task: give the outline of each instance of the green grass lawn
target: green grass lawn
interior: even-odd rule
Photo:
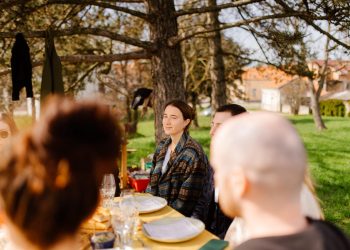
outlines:
[[[316,132],[311,116],[300,116],[298,117],[289,117],[301,135],[307,148],[312,176],[316,184],[317,193],[321,201],[321,205],[327,219],[338,225],[350,234],[350,118],[340,118],[326,117],[324,120],[328,129],[323,132]],[[128,165],[140,165],[140,158],[154,152],[155,148],[154,137],[154,122],[153,121],[144,121],[139,123],[138,133],[134,138],[129,140],[128,147],[137,149],[137,151],[129,154]],[[200,142],[208,155],[210,142],[209,131],[210,117],[200,117],[199,122],[201,127],[197,129],[191,129],[191,135]]]

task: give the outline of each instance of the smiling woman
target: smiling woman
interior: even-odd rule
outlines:
[[[202,148],[188,133],[188,129],[194,117],[193,109],[185,103],[176,99],[166,104],[163,116],[163,128],[165,133],[168,137],[161,141],[157,148],[153,158],[153,164],[150,175],[150,182],[147,188],[146,192],[166,199],[169,205],[186,216],[192,216],[199,197],[201,196],[207,173],[209,167],[207,158]]]

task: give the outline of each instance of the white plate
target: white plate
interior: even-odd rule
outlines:
[[[139,210],[139,213],[149,213],[157,211],[163,208],[167,205],[167,201],[163,198],[154,196],[146,195],[135,195],[134,197],[136,202],[137,202]]]
[[[172,243],[186,241],[191,239],[197,236],[204,231],[205,227],[203,222],[197,219],[185,217],[179,217],[171,218],[167,217],[169,218],[164,218],[147,223],[143,224],[142,228],[143,232],[146,237],[156,241],[163,242]]]

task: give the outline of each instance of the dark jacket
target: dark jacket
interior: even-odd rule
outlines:
[[[162,175],[162,166],[168,147],[171,143],[171,137],[161,141],[157,148],[153,158],[153,165],[150,174],[150,182],[148,185],[146,192],[156,196],[165,198],[170,206],[186,216],[191,216],[195,206],[202,193],[208,168],[208,160],[201,146],[185,132],[183,134],[174,151],[171,155],[168,163],[166,172]]]
[[[301,231],[293,234],[277,236],[254,238],[250,239],[235,247],[236,250],[298,250],[302,249],[309,250],[350,250],[350,241],[348,237],[339,229],[335,226],[330,223],[323,221],[317,220],[313,220],[308,218],[309,223],[308,227]]]
[[[202,194],[197,203],[195,207],[193,212],[192,217],[196,218],[200,220],[206,224],[208,223],[209,209],[210,206],[212,202],[212,198],[214,193],[214,180],[213,176],[214,172],[213,173],[213,169],[208,163],[208,169],[205,183]]]
[[[43,103],[46,97],[51,94],[64,94],[64,90],[62,72],[62,68],[61,61],[56,51],[54,43],[54,38],[52,33],[49,29],[47,32],[46,30],[45,49],[45,59],[42,74],[41,91],[40,93],[41,103]]]
[[[206,224],[206,229],[217,236],[221,239],[224,239],[227,231],[232,222],[232,219],[224,215],[220,208],[218,203],[215,202],[215,196],[214,189],[215,191],[214,180],[214,172],[212,167],[208,164],[208,173],[205,184],[203,192],[195,207],[192,217],[202,220]]]
[[[26,91],[27,97],[33,97],[32,82],[32,66],[29,47],[22,33],[18,33],[16,36],[16,39],[12,49],[11,64],[11,72],[13,88],[12,91],[12,100],[19,100],[19,95],[22,88],[25,87]]]

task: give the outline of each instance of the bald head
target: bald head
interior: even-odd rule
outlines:
[[[252,188],[257,188],[259,191],[269,193],[268,195],[292,196],[299,197],[301,187],[304,176],[306,165],[306,153],[302,142],[296,131],[290,123],[285,119],[277,115],[269,113],[253,113],[251,114],[245,114],[232,118],[226,122],[219,128],[212,141],[211,148],[211,157],[212,163],[216,172],[224,173],[220,176],[230,176],[230,172],[240,169],[244,174]],[[219,182],[223,180],[217,178],[216,181]],[[226,182],[231,181],[226,178]]]

